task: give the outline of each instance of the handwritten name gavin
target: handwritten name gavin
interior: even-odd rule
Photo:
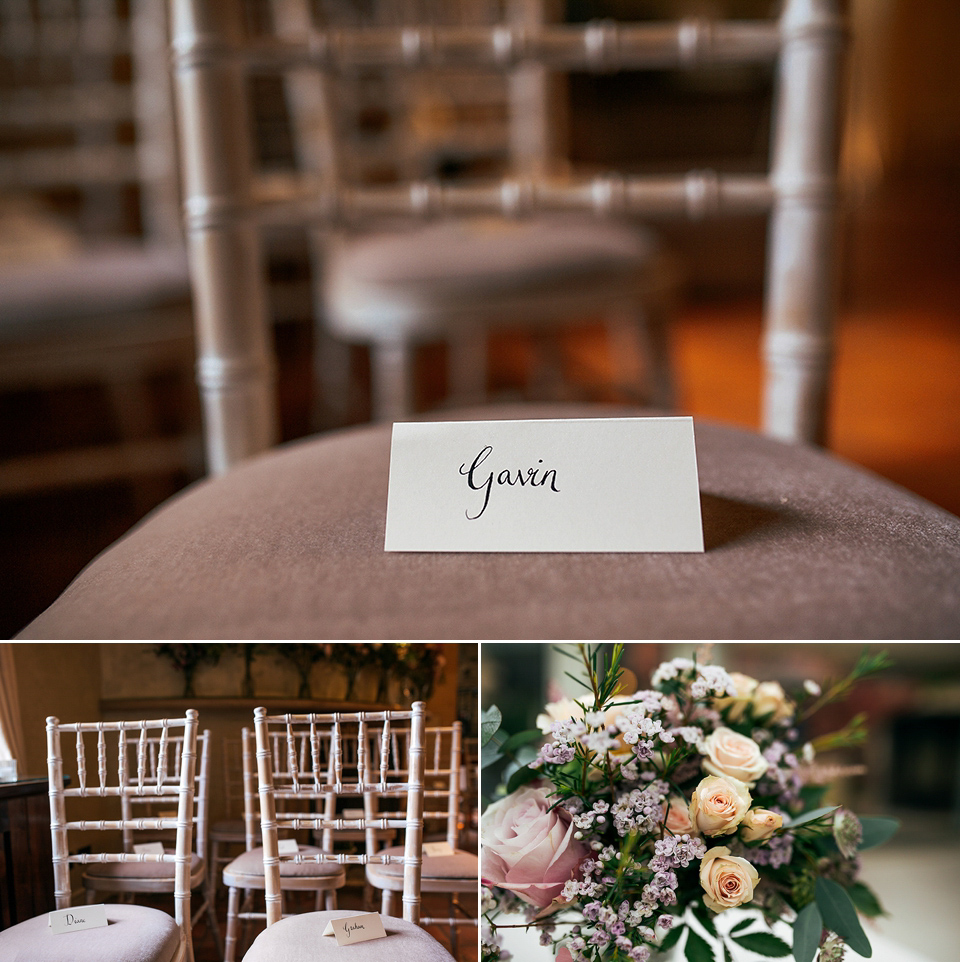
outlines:
[[[489,470],[485,472],[481,467],[494,451],[492,445],[485,445],[469,465],[462,463],[458,473],[466,477],[467,485],[472,491],[483,492],[481,508],[475,514],[471,514],[469,508],[464,512],[469,520],[477,520],[483,515],[489,504],[494,482],[499,486],[544,487],[559,494],[557,474],[556,469],[545,469],[540,467],[543,463],[543,459],[538,459],[538,466],[515,469],[505,468],[496,473]]]

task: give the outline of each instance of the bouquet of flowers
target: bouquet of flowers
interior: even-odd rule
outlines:
[[[705,662],[705,657],[667,661],[654,672],[650,689],[631,691],[620,644],[599,664],[600,645],[556,650],[582,661],[586,676],[584,697],[548,705],[536,729],[509,736],[500,730],[500,712],[493,706],[484,713],[481,729],[484,767],[505,759],[505,794],[488,806],[481,819],[481,875],[484,887],[481,962],[506,959],[501,930],[520,912],[561,962],[645,962],[682,952],[688,962],[729,962],[743,949],[772,958],[792,956],[799,962],[839,962],[846,946],[868,958],[872,951],[858,917],[883,914],[875,895],[858,878],[858,851],[887,840],[898,829],[895,819],[860,818],[839,805],[823,805],[827,782],[843,770],[818,763],[817,753],[861,743],[867,735],[861,715],[839,732],[805,743],[800,725],[826,704],[846,696],[856,681],[889,666],[886,656],[864,653],[848,677],[821,687],[811,680],[789,698],[778,682],[761,682]],[[771,931],[775,923],[792,924],[792,945]],[[739,915],[732,927],[721,914],[738,906],[759,911]]]

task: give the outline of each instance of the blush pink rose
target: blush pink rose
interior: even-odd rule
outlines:
[[[714,776],[732,777],[744,783],[748,788],[752,788],[757,780],[767,771],[768,763],[762,754],[759,745],[750,738],[725,727],[719,727],[705,739],[699,750],[705,756],[702,764],[705,771]]]
[[[689,804],[684,799],[678,796],[671,796],[665,819],[665,827],[673,835],[697,835],[700,833],[690,817]]]
[[[525,787],[488,807],[481,819],[481,876],[484,883],[511,891],[526,902],[544,909],[559,897],[566,883],[577,875],[581,861],[589,855],[589,848],[574,837],[574,829],[569,814],[560,807],[551,808],[555,801],[542,789]]]

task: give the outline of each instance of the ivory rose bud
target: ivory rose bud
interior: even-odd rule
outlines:
[[[708,836],[731,834],[735,831],[750,807],[751,797],[745,785],[732,777],[706,776],[697,786],[693,793],[689,808],[690,818],[697,831]]]
[[[704,904],[713,911],[718,913],[727,909],[741,905],[753,899],[754,889],[759,881],[759,876],[755,868],[744,858],[730,855],[730,848],[721,846],[710,849],[701,860],[700,869],[700,879],[704,894]]]
[[[700,747],[701,753],[705,756],[702,764],[705,771],[712,775],[732,777],[742,782],[750,789],[766,771],[769,765],[756,742],[725,727],[719,727],[707,737]]]
[[[772,714],[773,721],[785,721],[793,716],[793,706],[785,694],[780,684],[774,681],[759,683],[754,691],[752,700],[754,716],[758,718]]]
[[[692,835],[699,834],[691,818],[688,803],[682,798],[678,796],[672,796],[669,800],[664,824],[667,830],[674,835],[681,835],[685,834]]]
[[[743,841],[749,842],[765,840],[769,838],[783,826],[783,817],[779,814],[764,808],[753,808],[748,811],[743,820],[740,827],[740,836]]]
[[[750,703],[754,692],[758,685],[758,680],[738,672],[731,672],[730,677],[735,685],[736,695],[715,699],[714,706],[717,710],[727,710],[727,718],[731,721],[739,721],[743,716],[747,707]]]
[[[526,902],[544,908],[560,895],[566,882],[576,876],[580,863],[589,853],[587,846],[574,838],[574,829],[569,814],[561,807],[550,808],[553,802],[542,789],[525,787],[490,806],[481,818],[481,876],[484,884],[496,886],[510,891]]]

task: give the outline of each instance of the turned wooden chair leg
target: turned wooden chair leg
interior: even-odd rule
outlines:
[[[230,886],[228,893],[228,905],[226,935],[224,943],[224,962],[235,962],[239,907],[239,889]]]

